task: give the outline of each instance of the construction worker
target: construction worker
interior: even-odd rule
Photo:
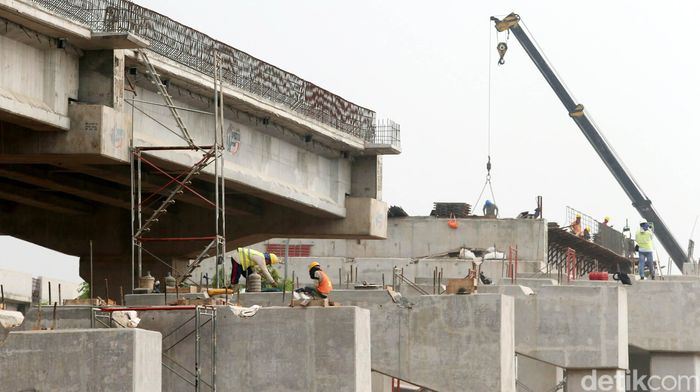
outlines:
[[[591,230],[590,226],[586,226],[582,234],[582,238],[589,241],[591,240]]]
[[[489,200],[486,200],[485,202],[482,210],[484,217],[493,218],[497,218],[498,214],[498,208],[494,203]]]
[[[239,248],[231,252],[232,271],[231,276],[231,284],[238,284],[241,276],[247,277],[250,274],[254,272],[254,266],[258,266],[265,279],[273,285],[277,284],[266,266],[278,264],[278,257],[273,253],[265,253],[247,248]]]
[[[651,279],[654,280],[655,276],[653,256],[653,231],[651,225],[647,222],[640,223],[640,227],[635,236],[635,241],[637,242],[638,260],[638,266],[640,277],[643,281],[645,278],[644,269],[646,264],[650,271]]]
[[[602,225],[607,226],[609,226],[610,218],[609,216],[605,216],[603,221],[602,224]]]
[[[328,297],[333,288],[332,285],[331,280],[321,268],[319,262],[312,262],[308,266],[310,278],[316,280],[315,288],[309,286],[297,289],[296,291],[308,294],[315,298],[319,298],[324,299]]]
[[[575,220],[571,223],[569,227],[572,234],[579,237],[583,236],[583,229],[581,224],[581,220],[582,218],[581,214],[576,214]]]

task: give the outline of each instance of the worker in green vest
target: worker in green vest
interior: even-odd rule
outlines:
[[[278,257],[273,253],[261,252],[248,248],[238,248],[230,253],[232,265],[231,284],[238,284],[241,276],[246,277],[254,271],[254,267],[258,267],[265,279],[273,285],[277,284],[269,271],[267,267],[278,263]]]
[[[655,275],[653,257],[653,231],[651,225],[647,222],[640,223],[640,227],[635,236],[635,241],[637,242],[638,252],[638,266],[640,277],[643,281],[645,278],[644,269],[646,265],[649,269],[652,281],[655,279]]]

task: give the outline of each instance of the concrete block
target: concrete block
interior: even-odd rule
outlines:
[[[12,332],[0,348],[0,384],[3,391],[64,391],[87,392],[95,391],[116,392],[151,392],[161,390],[161,333],[136,329],[85,329],[79,330]]]
[[[394,303],[385,291],[359,291],[338,293],[334,299],[346,304],[351,304],[368,308],[371,312],[372,334],[372,370],[433,390],[446,391],[515,391],[513,332],[513,301],[510,297],[494,294],[425,296],[411,297],[401,306]]]
[[[353,258],[424,258],[465,247],[486,249],[495,245],[499,251],[507,250],[509,245],[518,245],[519,256],[520,260],[544,263],[547,259],[547,222],[543,220],[503,219],[458,219],[459,227],[456,231],[448,227],[447,220],[428,216],[418,216],[414,217],[389,218],[387,226],[387,241],[361,240],[292,240],[291,244],[313,244],[312,255],[318,257],[328,257],[339,256]],[[272,242],[281,243],[284,239],[276,239]]]
[[[217,389],[224,391],[242,390],[249,391],[338,391],[371,392],[370,344],[369,311],[355,307],[304,308],[273,307],[260,309],[255,316],[248,318],[236,317],[229,307],[219,306],[217,318]],[[193,315],[191,311],[152,311],[141,314],[141,328],[161,331],[166,336]],[[164,340],[164,353],[189,368],[194,366],[193,343],[194,336],[189,336],[181,343],[168,350],[172,344],[182,338],[194,328],[191,321]],[[201,328],[202,356],[202,374],[205,381],[210,382],[211,366],[211,328],[206,326]],[[193,388],[166,369],[163,373],[163,391],[188,391]]]
[[[627,301],[625,289],[621,287],[565,286],[541,286],[537,293],[526,287],[514,285],[492,286],[479,286],[480,293],[498,293],[511,296],[515,301],[515,350],[519,354],[563,368],[613,368],[626,369],[628,364]]]
[[[629,344],[647,351],[688,352],[700,352],[700,339],[692,332],[700,329],[700,309],[697,305],[700,300],[700,283],[692,282],[646,281],[637,281],[631,286],[626,286],[629,299]]]
[[[92,306],[58,306],[56,309],[56,316],[54,321],[53,307],[45,307],[33,307],[29,309],[25,315],[25,319],[19,329],[23,331],[55,329],[53,330],[78,329],[87,329],[92,327],[91,319],[92,317]]]
[[[534,336],[521,340],[517,346],[519,353],[568,369],[577,368],[589,369],[594,368],[603,368],[626,369],[628,365],[628,340],[627,297],[625,289],[620,287],[586,286],[543,286],[537,295],[536,306],[533,313],[537,317]]]

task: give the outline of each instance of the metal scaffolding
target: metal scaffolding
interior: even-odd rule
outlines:
[[[217,357],[216,340],[217,308],[212,306],[174,306],[154,307],[124,307],[92,308],[91,328],[127,328],[114,318],[114,312],[139,311],[179,311],[194,310],[193,315],[167,332],[163,332],[162,366],[193,387],[196,392],[200,392],[203,386],[212,391],[216,392],[216,377]],[[184,343],[189,337],[194,335],[194,370],[191,370],[173,357],[169,352]],[[210,334],[209,340],[211,359],[211,369],[209,382],[203,378],[202,353],[202,336],[203,328],[209,324]],[[189,329],[184,328],[193,321],[194,325]]]
[[[214,81],[214,112],[209,114],[215,116],[215,125],[212,139],[205,145],[196,143],[179,113],[180,108],[176,106],[160,76],[144,50],[140,50],[137,56],[145,67],[147,74],[159,95],[163,97],[164,103],[138,101],[142,103],[168,107],[180,132],[168,129],[184,141],[187,145],[163,146],[135,146],[132,133],[131,150],[131,160],[132,284],[132,293],[135,287],[135,277],[143,277],[143,263],[144,253],[169,267],[174,271],[179,284],[190,279],[192,273],[214,250],[218,266],[222,265],[225,253],[225,212],[224,144],[223,133],[223,98],[220,57],[217,52],[213,56],[215,65],[213,77]],[[211,232],[195,236],[165,237],[151,236],[147,235],[180,196],[186,192],[201,200],[204,205],[214,208],[214,223]],[[184,241],[205,242],[203,249],[184,271],[174,269],[173,265],[146,248],[146,243]],[[152,155],[157,152],[182,150],[201,155],[196,163],[177,174],[173,174],[158,165]],[[214,192],[212,201],[196,190],[192,183],[192,179],[214,164]],[[144,166],[148,167],[151,172],[166,177],[166,183],[145,196],[143,190],[143,178]],[[126,101],[136,110],[135,102]]]

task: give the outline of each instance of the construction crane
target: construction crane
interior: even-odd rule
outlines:
[[[672,235],[668,228],[654,208],[651,201],[642,190],[618,157],[609,143],[586,112],[583,105],[575,102],[546,59],[522,27],[519,15],[512,13],[501,20],[496,17],[491,17],[498,32],[510,31],[514,35],[556,94],[566,109],[569,115],[578,126],[628,196],[639,213],[646,221],[653,223],[655,235],[679,269],[683,272],[683,264],[687,261],[687,257],[683,249]],[[507,49],[507,43],[498,43],[497,49],[500,55],[499,64],[504,64],[503,57]]]

